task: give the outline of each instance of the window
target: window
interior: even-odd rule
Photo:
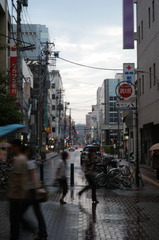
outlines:
[[[110,108],[114,109],[114,107],[115,103],[113,102],[109,102],[109,104]],[[109,110],[112,111],[114,110]]]
[[[144,75],[142,75],[142,94],[144,94]]]
[[[117,123],[118,118],[117,117],[117,112],[112,112],[114,113],[109,113],[109,122],[112,123]]]
[[[117,97],[115,96],[109,96],[109,100],[112,101],[116,101],[117,99]]]
[[[149,69],[149,86],[151,89],[152,85],[152,75],[151,66]]]
[[[155,86],[156,82],[156,66],[154,62],[153,67],[153,83]]]
[[[154,0],[152,2],[152,20],[154,23],[155,19],[155,5]]]
[[[55,110],[55,105],[52,105],[52,110]]]
[[[148,26],[150,29],[151,25],[151,17],[150,6],[148,9]]]
[[[141,39],[143,39],[143,21],[141,21]]]
[[[55,94],[52,94],[52,99],[55,99]]]
[[[55,86],[55,83],[52,83],[52,87],[54,90]]]
[[[138,43],[140,43],[140,26],[138,26]]]

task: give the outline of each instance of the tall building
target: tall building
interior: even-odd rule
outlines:
[[[50,37],[49,36],[49,32],[48,28],[44,25],[36,24],[21,24],[21,30],[22,46],[28,48],[23,55],[23,56],[27,61],[27,57],[29,61],[39,61],[42,59],[44,59],[44,49],[46,46],[46,42],[49,41]],[[16,35],[17,25],[15,24],[13,24],[13,34]],[[35,48],[30,50],[29,49],[30,46],[33,46],[34,44]]]
[[[101,89],[98,89],[98,103],[97,103],[99,115],[100,115],[100,122],[101,126],[99,126],[101,138],[101,141],[105,143],[107,145],[115,144],[119,144],[120,139],[118,139],[119,135],[119,131],[121,131],[122,127],[121,119],[121,115],[120,111],[117,111],[116,106],[116,102],[117,98],[115,90],[117,85],[120,81],[121,80],[116,77],[115,79],[105,79],[103,82]],[[100,92],[100,96],[99,98],[99,94]]]
[[[30,104],[31,102],[31,107],[32,119],[30,127],[31,129],[31,133],[30,140],[32,144],[41,145],[42,141],[41,132],[46,130],[46,144],[49,145],[50,141],[52,146],[54,142],[54,147],[59,146],[62,138],[63,118],[63,105],[62,82],[60,74],[58,70],[55,70],[55,59],[53,53],[54,47],[54,43],[51,43],[49,37],[49,32],[48,28],[44,25],[36,24],[21,24],[21,32],[22,46],[25,50],[25,52],[22,51],[21,57],[24,58],[27,64],[31,70],[34,78],[32,94]],[[16,26],[14,23],[13,28],[13,34],[16,35]]]
[[[87,144],[91,143],[91,113],[90,111],[87,115],[86,113],[86,121],[85,136],[85,145],[87,142]]]
[[[50,75],[51,87],[49,91],[50,97],[50,102],[49,107],[51,108],[50,111],[50,121],[49,123],[52,128],[52,132],[50,135],[51,138],[54,138],[56,143],[62,139],[64,139],[64,112],[65,108],[64,110],[63,89],[63,85],[61,76],[58,70],[52,70],[50,73]]]
[[[143,0],[138,0],[137,3],[137,69],[138,95],[138,117],[139,135],[139,139],[141,139],[139,148],[140,161],[149,165],[151,160],[151,154],[149,150],[150,146],[155,143],[159,142],[159,93],[159,50],[158,46],[159,42],[159,14],[158,16],[159,8],[159,0],[151,0],[147,1]]]

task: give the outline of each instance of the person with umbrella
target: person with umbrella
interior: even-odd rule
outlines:
[[[152,166],[156,171],[156,179],[158,183],[159,181],[159,144],[153,144],[155,145],[151,146],[150,151],[153,151],[152,160]]]
[[[156,171],[156,179],[159,183],[159,150],[155,150],[153,151],[152,160],[152,166]]]

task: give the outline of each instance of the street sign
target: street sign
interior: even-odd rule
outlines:
[[[136,99],[134,98],[127,100],[117,100],[116,103],[116,108],[119,110],[135,110],[136,108]]]
[[[134,63],[123,63],[123,81],[125,81],[129,83],[134,83],[135,81],[135,74],[134,67]]]
[[[127,98],[131,97],[132,93],[133,93],[133,89],[131,85],[129,84],[125,84],[127,83],[120,85],[118,89],[118,92],[119,96],[123,98]]]

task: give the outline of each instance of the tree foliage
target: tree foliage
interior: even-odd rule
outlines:
[[[19,111],[19,108],[17,104],[16,103],[17,99],[13,96],[8,93],[8,88],[10,81],[9,77],[4,73],[2,72],[0,72],[0,126],[8,125],[9,124],[20,123],[23,119],[23,113]]]

